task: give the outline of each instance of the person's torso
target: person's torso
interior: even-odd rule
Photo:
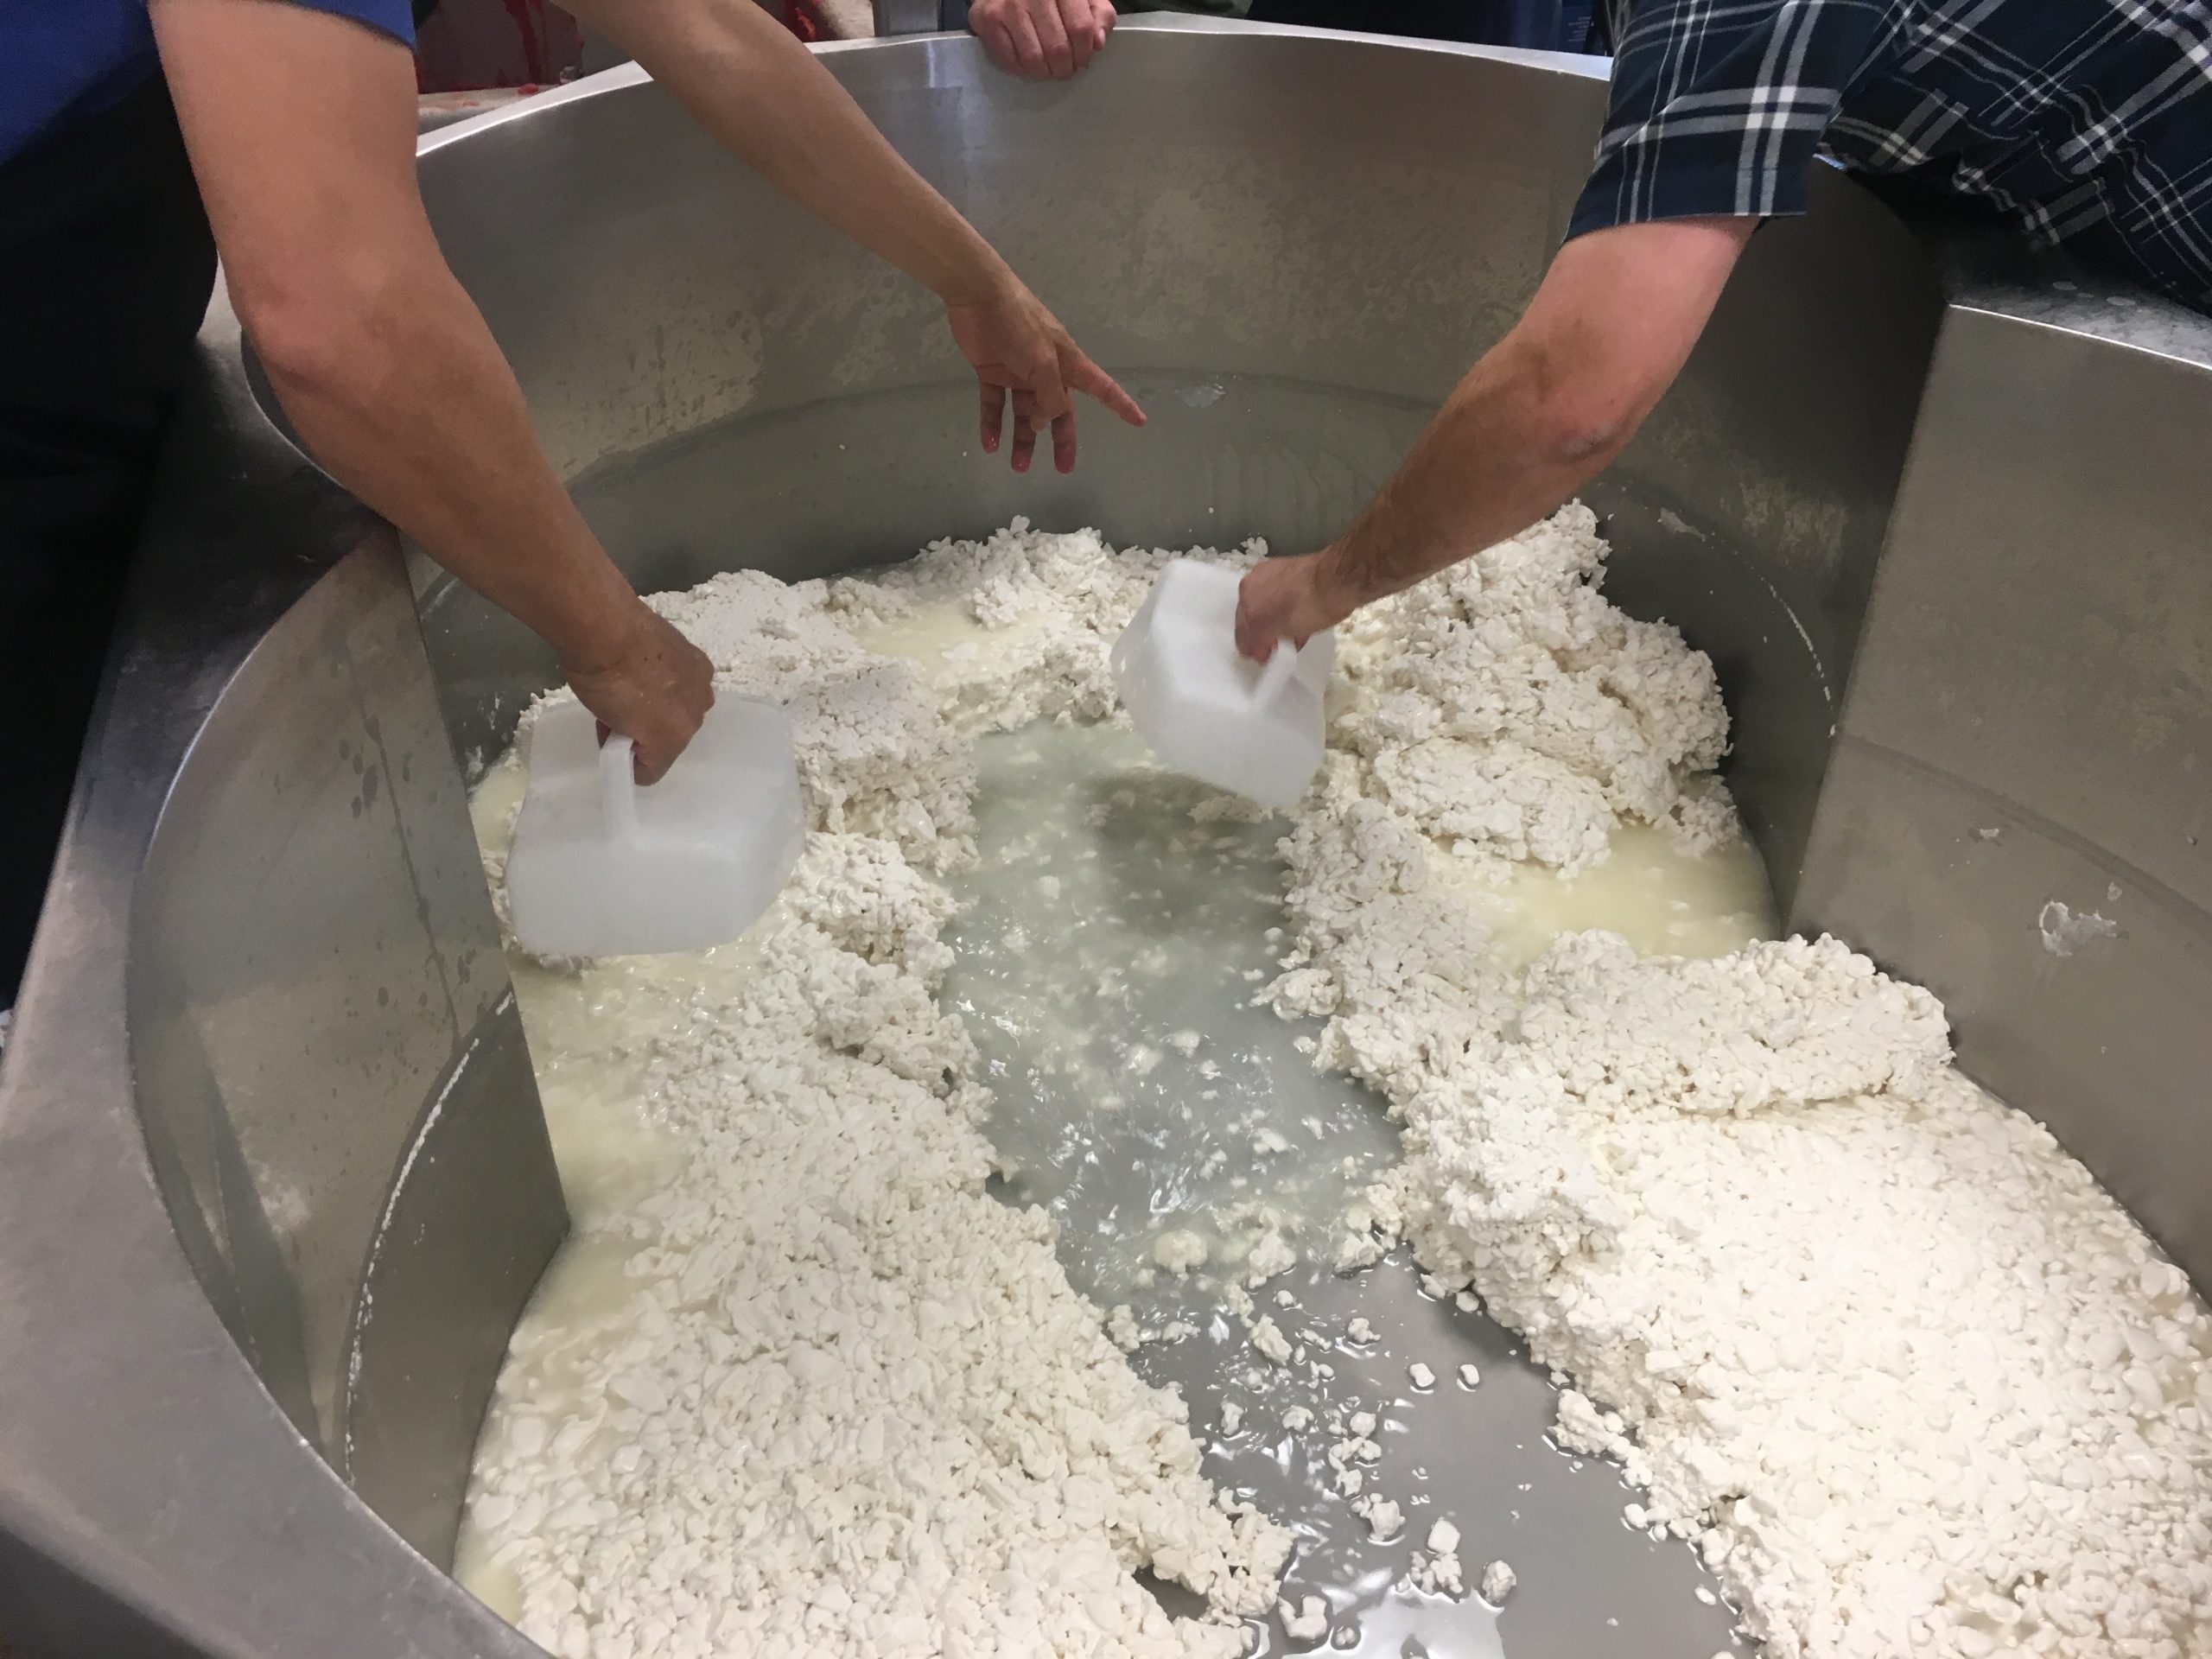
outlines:
[[[145,0],[0,0],[0,166],[48,133],[118,104],[156,72],[157,60]]]
[[[1756,50],[1808,41],[1817,60],[1803,66],[1801,84],[1837,87],[1840,99],[1821,147],[1847,168],[1878,174],[1921,174],[1948,188],[2018,209],[2068,197],[2089,180],[2124,174],[2152,153],[2212,156],[2212,0],[1789,0],[1715,9],[1707,0],[1606,0],[1603,33],[1617,43],[1633,28],[1692,30],[1721,38],[1738,33]],[[1848,62],[1825,60],[1839,41],[1858,42]]]
[[[1872,173],[1920,173],[1948,188],[2046,219],[2095,184],[2141,194],[2171,182],[2150,175],[2185,149],[2212,160],[2212,5],[2200,0],[1986,0],[1973,5],[1920,2],[1895,7],[1895,20],[1859,73],[1847,87],[1824,147],[1846,167]],[[2055,240],[2065,229],[2055,221],[2035,226]]]

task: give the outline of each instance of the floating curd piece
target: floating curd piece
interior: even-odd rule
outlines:
[[[1478,1585],[1479,1593],[1484,1600],[1494,1605],[1501,1605],[1512,1592],[1517,1582],[1516,1574],[1510,1564],[1502,1560],[1495,1560],[1487,1564],[1483,1570]]]
[[[1369,1524],[1370,1539],[1375,1541],[1389,1541],[1398,1535],[1403,1526],[1403,1515],[1398,1503],[1377,1495],[1370,1495],[1357,1500],[1352,1507]]]
[[[1465,1593],[1464,1567],[1455,1552],[1445,1551],[1421,1558],[1417,1551],[1411,1577],[1416,1586],[1426,1592],[1457,1598]]]
[[[1205,1265],[1210,1256],[1210,1245],[1205,1235],[1191,1230],[1177,1229],[1163,1232],[1155,1239],[1153,1249],[1153,1258],[1159,1267],[1181,1277]]]
[[[1276,1603],[1278,1617],[1287,1637],[1296,1642],[1318,1642],[1327,1636],[1330,1627],[1327,1603],[1319,1596],[1309,1595],[1303,1598],[1300,1607],[1294,1611],[1286,1600]]]

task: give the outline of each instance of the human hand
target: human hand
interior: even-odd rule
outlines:
[[[1117,18],[1115,8],[1108,0],[971,0],[968,25],[1001,69],[1028,79],[1069,79],[1103,49]]]
[[[1340,594],[1332,581],[1329,553],[1264,560],[1249,569],[1241,582],[1235,626],[1238,652],[1253,661],[1266,662],[1281,640],[1301,648],[1312,636],[1332,627],[1349,615],[1357,606]]]
[[[572,690],[599,721],[602,742],[611,732],[632,740],[634,776],[641,785],[658,782],[696,734],[714,700],[712,661],[671,623],[633,598],[634,609],[609,630],[610,639],[602,655],[597,649],[562,661]]]
[[[1133,399],[1076,345],[1050,311],[1020,282],[1009,276],[984,299],[948,303],[948,320],[956,340],[977,374],[981,401],[981,439],[986,454],[997,454],[1009,392],[1014,410],[1011,462],[1016,473],[1028,470],[1039,423],[1050,423],[1055,467],[1063,474],[1073,470],[1077,448],[1076,417],[1070,391],[1081,391],[1096,399],[1130,426],[1142,426],[1146,416]]]

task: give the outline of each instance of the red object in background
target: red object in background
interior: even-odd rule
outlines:
[[[417,31],[416,63],[418,92],[426,94],[468,92],[557,84],[581,71],[585,52],[583,30],[575,18],[548,0],[442,0]],[[799,39],[811,42],[833,38],[814,0],[768,0],[768,6]]]
[[[547,0],[443,0],[417,31],[416,65],[418,93],[455,92],[557,83],[580,70],[584,53],[583,31],[574,17]]]

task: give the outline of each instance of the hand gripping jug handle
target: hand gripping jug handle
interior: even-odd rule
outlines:
[[[636,829],[636,790],[633,741],[626,736],[611,734],[601,747],[599,753],[604,829],[610,839],[627,839]]]
[[[1285,639],[1278,641],[1258,676],[1251,696],[1251,707],[1263,709],[1275,701],[1296,671],[1301,651]]]

